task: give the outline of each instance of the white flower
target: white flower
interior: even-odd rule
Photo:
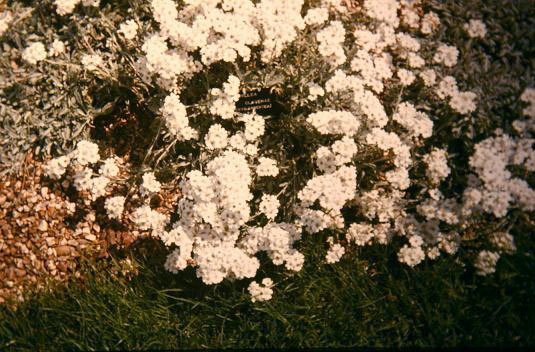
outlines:
[[[482,21],[478,20],[471,19],[466,25],[465,23],[463,27],[471,38],[477,38],[475,37],[483,38],[486,34],[486,27],[484,23]]]
[[[276,165],[276,161],[272,159],[263,157],[258,158],[259,163],[256,169],[256,174],[259,176],[277,176],[279,170]]]
[[[422,19],[421,24],[421,32],[424,34],[431,34],[440,24],[440,20],[438,16],[433,12],[427,12]]]
[[[103,61],[102,57],[98,54],[94,54],[92,55],[88,54],[84,54],[82,57],[81,62],[85,69],[89,71],[95,71],[103,67]]]
[[[427,69],[419,73],[420,78],[424,81],[425,86],[430,87],[434,85],[436,81],[436,72],[432,69]]]
[[[320,25],[326,22],[327,21],[329,16],[328,9],[324,8],[312,8],[314,9],[309,9],[307,13],[304,18],[305,23],[308,25]]]
[[[320,86],[316,84],[313,83],[308,85],[309,91],[309,95],[307,98],[307,100],[312,101],[316,100],[318,96],[323,96],[325,93],[324,89]]]
[[[477,270],[477,274],[482,276],[490,274],[495,272],[496,264],[500,257],[501,256],[497,253],[485,250],[484,250],[479,253],[474,264]]]
[[[212,150],[218,149],[222,149],[226,147],[228,143],[228,132],[219,124],[213,124],[210,128],[208,132],[205,137],[205,144],[207,149]]]
[[[77,163],[83,166],[90,164],[96,163],[100,160],[99,151],[98,145],[89,141],[83,140],[78,143],[76,149],[74,152],[74,156]]]
[[[427,174],[434,184],[438,184],[442,180],[446,178],[450,173],[450,169],[447,162],[447,154],[446,150],[434,148],[432,152],[424,156],[423,160],[427,165]]]
[[[419,247],[423,244],[423,240],[420,236],[416,235],[409,237],[409,242],[412,247]]]
[[[153,210],[147,205],[144,205],[132,212],[131,217],[132,221],[138,226],[140,230],[151,230],[155,233],[161,233],[168,221],[168,218],[163,214],[158,213],[157,211]]]
[[[25,49],[24,50],[22,54],[22,58],[26,61],[31,64],[35,64],[39,61],[43,60],[47,57],[47,53],[44,44],[40,42],[35,42],[31,44]]]
[[[155,193],[159,192],[161,188],[161,184],[156,179],[153,172],[148,172],[150,173],[145,173],[142,178],[143,180],[142,185],[141,183],[140,191],[142,195],[147,195],[151,193]]]
[[[49,49],[49,55],[52,56],[57,56],[65,52],[66,48],[65,49],[65,44],[61,41],[57,39],[55,39],[53,43],[51,45]]]
[[[124,209],[124,205],[125,199],[123,196],[114,196],[116,197],[107,198],[105,202],[105,208],[107,212],[109,218],[114,219],[120,219],[122,215]]]
[[[332,264],[338,262],[341,258],[345,252],[345,248],[343,247],[339,244],[335,244],[331,246],[330,247],[325,258],[327,263]]]
[[[523,92],[520,97],[520,100],[529,104],[535,104],[535,88],[527,87]]]
[[[369,224],[364,224],[352,223],[350,226],[346,235],[347,240],[354,243],[359,246],[363,246],[370,243],[373,236],[373,227]]]
[[[55,4],[57,8],[56,11],[60,16],[63,16],[72,13],[77,4],[82,0],[55,0]]]
[[[133,20],[129,20],[124,23],[121,24],[119,29],[118,32],[123,34],[126,39],[130,40],[134,39],[137,33],[138,27],[137,23]]]
[[[106,193],[106,188],[109,182],[109,178],[102,176],[97,176],[99,177],[92,178],[90,182],[89,189],[88,189],[91,194],[92,199],[95,200],[100,197],[105,195]]]
[[[445,67],[450,67],[454,66],[457,62],[458,55],[459,53],[458,49],[454,46],[449,46],[442,43],[438,48],[433,58],[435,63],[442,63]]]
[[[259,206],[260,211],[265,214],[268,218],[272,220],[275,219],[276,215],[277,215],[280,204],[276,196],[273,195],[263,194],[261,202]]]
[[[180,140],[187,140],[197,138],[197,131],[193,130],[189,125],[189,121],[187,114],[186,107],[182,104],[178,95],[174,93],[172,93],[165,98],[163,107],[161,107],[160,111],[164,117],[166,125],[172,135],[176,137]]]
[[[306,121],[318,130],[321,134],[344,134],[348,136],[352,136],[356,134],[360,126],[360,123],[357,117],[351,113],[346,111],[340,111],[328,110],[310,114]]]
[[[82,0],[83,7],[84,6],[88,6],[99,7],[100,3],[100,0]]]
[[[66,156],[62,156],[51,160],[45,165],[44,170],[46,175],[52,178],[57,179],[61,178],[61,176],[65,173],[66,169],[70,162],[70,157]]]
[[[116,163],[116,162],[115,158],[111,157],[105,160],[101,166],[99,170],[99,172],[101,175],[109,178],[117,176],[119,172],[119,169]]]
[[[468,92],[456,92],[452,95],[449,103],[450,107],[456,111],[461,114],[467,114],[476,110],[476,105],[474,101],[477,97],[475,93],[467,91]]]
[[[400,262],[405,263],[410,266],[413,267],[418,264],[425,259],[425,254],[421,247],[411,247],[404,245],[398,253],[398,258]]]
[[[491,243],[495,245],[499,250],[502,250],[508,253],[513,253],[517,250],[515,245],[513,236],[506,232],[496,232],[491,235],[490,238]]]
[[[404,86],[408,86],[412,84],[414,81],[416,77],[415,76],[411,71],[404,69],[400,69],[397,71],[397,75],[400,80],[400,84]]]
[[[262,286],[255,281],[251,282],[248,288],[249,294],[250,292],[252,302],[261,301],[266,301],[272,299],[273,289],[272,291],[273,284],[272,280],[268,278],[264,278],[262,282]]]
[[[80,191],[89,190],[92,186],[92,171],[91,169],[86,167],[82,170],[76,173],[74,177],[74,184],[77,190]]]
[[[9,27],[9,25],[13,19],[13,16],[10,11],[5,11],[1,13],[0,14],[0,37]]]

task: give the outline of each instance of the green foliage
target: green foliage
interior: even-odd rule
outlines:
[[[140,274],[131,281],[113,279],[109,270],[100,270],[89,264],[88,276],[82,285],[73,283],[24,303],[14,312],[4,307],[0,311],[0,349],[48,350],[52,349],[113,350],[192,348],[260,348],[378,346],[529,346],[534,344],[534,310],[531,296],[535,288],[532,278],[535,273],[535,257],[518,255],[500,261],[497,276],[480,278],[466,272],[451,258],[421,265],[415,270],[392,263],[393,253],[386,248],[376,247],[362,252],[360,256],[347,256],[335,265],[323,265],[320,254],[305,263],[304,270],[288,279],[275,276],[276,293],[271,301],[250,303],[244,282],[227,282],[214,286],[202,285],[190,269],[175,275],[166,272],[153,254],[147,257],[137,254],[141,265]],[[317,243],[308,249],[319,253],[323,244]]]

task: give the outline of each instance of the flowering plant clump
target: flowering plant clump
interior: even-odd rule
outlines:
[[[300,271],[307,259],[305,242],[313,236],[324,241],[324,263],[333,264],[354,253],[356,247],[387,244],[396,248],[398,262],[411,267],[448,255],[472,263],[478,275],[494,273],[500,257],[516,251],[515,238],[503,225],[509,211],[535,212],[535,189],[528,176],[535,172],[534,131],[535,90],[527,87],[521,96],[526,118],[512,122],[515,136],[496,129],[494,136],[475,142],[463,170],[454,162],[455,154],[438,136],[446,120],[467,121],[476,117],[482,99],[479,88],[469,86],[455,70],[463,55],[455,45],[436,40],[441,25],[440,17],[417,0],[365,0],[351,14],[345,1],[207,0],[150,0],[144,10],[146,16],[123,19],[108,46],[122,45],[115,57],[103,48],[76,56],[83,73],[116,83],[124,76],[130,77],[130,98],[152,118],[137,124],[149,126],[136,171],[127,194],[111,194],[121,167],[115,157],[101,159],[98,144],[82,139],[72,153],[50,160],[45,170],[51,179],[67,178],[93,202],[105,196],[104,209],[111,220],[131,219],[142,233],[162,242],[166,249],[165,269],[175,274],[191,266],[204,284],[216,284],[225,280],[255,280],[263,264],[258,255],[263,252],[272,263],[294,273]],[[67,52],[64,42],[54,41],[47,53],[42,43],[30,43],[21,56],[30,64]],[[268,114],[239,107],[248,90],[269,89]],[[165,188],[181,194],[173,213],[160,213],[153,205],[153,199]],[[248,289],[252,302],[272,299],[274,283],[266,277],[261,284],[251,281]],[[74,15],[78,4],[97,7],[100,1],[55,1],[58,16]],[[471,20],[464,29],[470,38],[484,38],[487,32],[484,22]],[[476,230],[484,233],[475,244],[468,236]],[[116,62],[129,63],[121,76]],[[276,104],[283,106],[278,113],[272,106]],[[480,225],[484,219],[489,225],[483,230]],[[173,177],[159,177],[165,171]]]

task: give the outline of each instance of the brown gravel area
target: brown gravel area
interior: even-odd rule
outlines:
[[[79,257],[101,258],[108,257],[110,248],[119,249],[130,246],[139,236],[126,215],[122,225],[115,221],[110,222],[98,207],[98,201],[91,207],[81,198],[69,200],[68,182],[53,182],[43,175],[42,164],[28,156],[25,161],[24,170],[21,175],[15,176],[0,180],[0,304],[5,302],[11,296],[22,302],[24,293],[29,289],[42,288],[45,280],[63,281],[72,276],[79,277]],[[169,213],[172,205],[164,207],[161,203],[158,210]],[[76,210],[73,214],[68,208],[69,203],[76,203]],[[176,202],[175,196],[172,202]]]

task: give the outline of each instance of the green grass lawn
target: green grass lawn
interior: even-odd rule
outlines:
[[[533,256],[517,255],[500,260],[496,275],[482,278],[462,269],[452,258],[445,258],[433,263],[425,263],[414,270],[396,263],[394,253],[386,248],[370,248],[359,255],[347,256],[335,265],[322,265],[320,255],[313,257],[297,275],[286,279],[279,270],[273,270],[277,288],[271,301],[250,303],[244,282],[226,283],[214,286],[204,286],[191,270],[175,276],[167,272],[154,259],[148,260],[138,253],[141,267],[139,275],[130,281],[113,279],[109,272],[89,267],[88,279],[81,285],[71,284],[23,303],[15,313],[2,307],[0,327],[0,348],[20,347],[31,350],[70,349],[96,350],[111,349],[261,347],[420,346],[528,346],[534,344],[535,307],[533,302],[535,263]],[[365,270],[365,265],[371,261],[374,265]]]

